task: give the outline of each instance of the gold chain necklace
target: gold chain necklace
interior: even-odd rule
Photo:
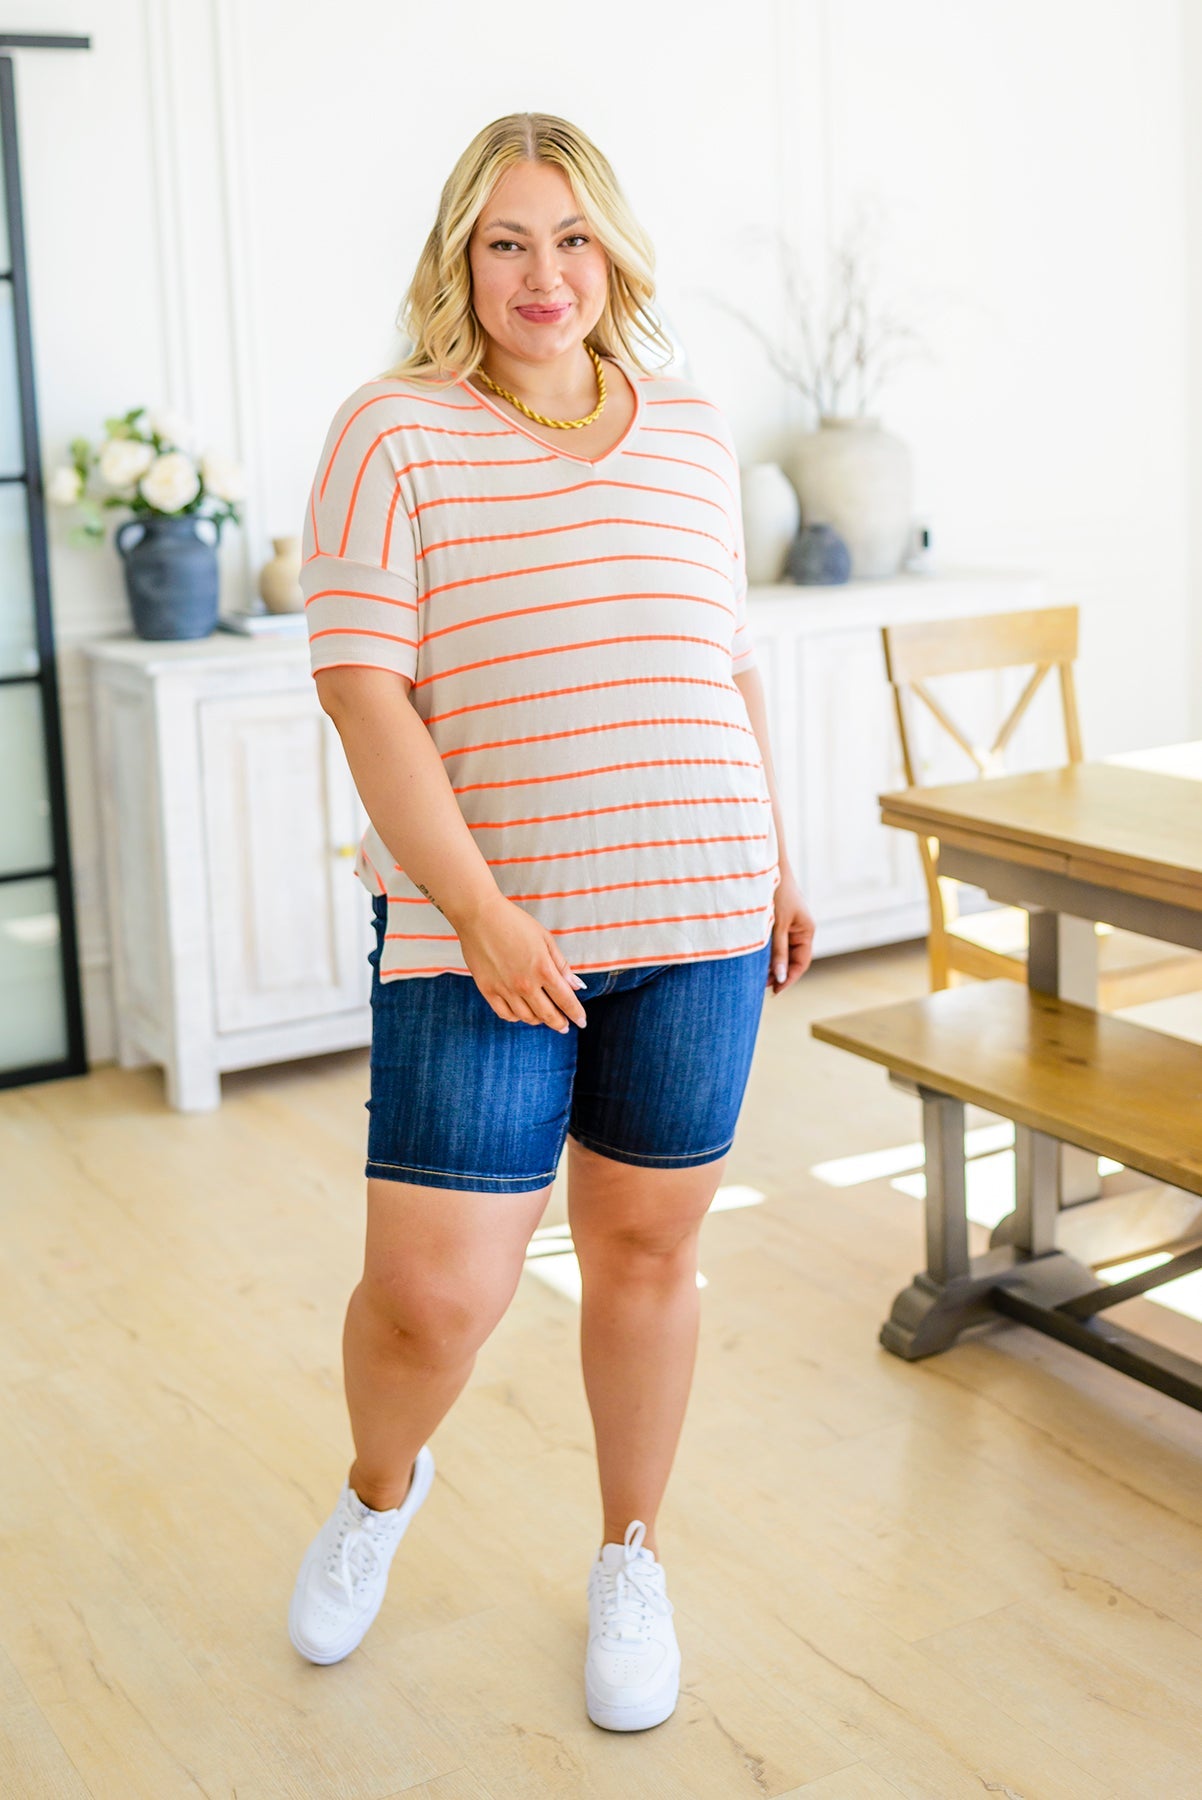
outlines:
[[[492,381],[481,367],[475,372],[494,392],[505,398],[533,421],[555,428],[580,428],[593,423],[600,415],[606,403],[606,383],[600,355],[586,343],[585,348],[594,363],[598,385],[598,403],[590,414],[583,418],[572,420],[557,420],[540,415],[511,393]]]

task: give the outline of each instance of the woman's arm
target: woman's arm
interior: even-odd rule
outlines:
[[[760,747],[776,830],[780,879],[774,891],[774,924],[772,938],[770,983],[775,993],[784,992],[811,966],[815,922],[805,904],[788,860],[783,821],[771,758],[764,695],[758,668],[753,666],[733,676],[744,698],[750,722]]]
[[[408,697],[411,684],[405,676],[384,669],[344,666],[317,671],[315,679],[319,701],[338,731],[357,790],[373,826],[404,872],[459,932],[489,900],[499,896],[499,888],[459,808],[445,767],[424,723]]]
[[[467,968],[490,1006],[504,1020],[547,1025],[565,1034],[570,1019],[583,1028],[588,1021],[575,989],[582,986],[552,934],[501,891],[460,810],[440,754],[409,697],[411,679],[393,670],[343,665],[316,672],[318,700],[337,728],[357,791],[377,833],[403,871],[454,927]]]
[[[753,666],[740,673],[735,673],[734,678],[743,696],[749,718],[760,749],[775,823],[779,857],[779,865],[782,877],[790,871],[783,820],[776,784],[771,755],[769,732],[762,683],[758,667]]]

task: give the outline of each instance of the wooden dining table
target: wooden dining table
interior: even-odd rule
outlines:
[[[1202,743],[1166,747],[1163,751],[936,787],[915,787],[880,797],[882,822],[939,839],[940,873],[981,887],[992,896],[1044,917],[1103,922],[1202,950]],[[1048,972],[1040,961],[1046,946],[1039,944],[1031,967],[1030,984],[1048,990]],[[1094,934],[1082,931],[1085,948]]]
[[[1029,915],[1028,986],[1093,1009],[1097,1004],[1097,922],[1202,952],[1202,742],[1189,742],[1051,769],[941,786],[917,787],[879,796],[883,823],[939,840],[939,873],[976,887],[996,901],[1025,909]],[[1097,1156],[1064,1144],[1045,1179],[1054,1184],[1057,1209],[1080,1207],[1101,1197]],[[1116,1244],[1113,1207],[1102,1234],[1092,1243],[1086,1211],[1076,1216],[1074,1250],[1088,1262]],[[1149,1223],[1132,1204],[1126,1250],[1137,1255]],[[1202,1039],[1202,976],[1200,972],[1197,1033]],[[1196,1196],[1176,1216],[1199,1212]],[[1005,1220],[992,1241],[1007,1241]]]
[[[1019,1321],[1202,1411],[1202,1360],[1112,1316],[1115,1308],[1202,1268],[1202,956],[1202,845],[1202,744],[1180,744],[1093,762],[885,794],[879,798],[884,823],[937,841],[939,871],[1029,914],[1026,983],[1003,975],[811,1022],[812,1036],[877,1064],[921,1105],[925,1168],[925,1265],[897,1295],[878,1335],[884,1348],[909,1361],[943,1353],[969,1328],[1003,1317]],[[1166,945],[1122,944],[1123,952],[1177,963],[1167,987],[1194,1010],[1190,1021],[1140,1020],[1098,1008],[1098,930],[1106,926]],[[1012,1121],[1015,1135],[1014,1209],[994,1227],[987,1251],[971,1253],[965,1128],[969,1106]],[[1115,1163],[1101,1192],[1099,1158]]]

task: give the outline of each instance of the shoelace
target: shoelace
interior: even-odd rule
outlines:
[[[601,1593],[602,1635],[618,1641],[644,1640],[649,1633],[651,1611],[665,1616],[674,1613],[674,1607],[659,1587],[660,1576],[656,1563],[645,1560],[640,1554],[645,1526],[637,1520],[627,1530],[624,1541],[626,1552],[625,1562],[612,1572],[599,1567]]]
[[[379,1566],[379,1550],[374,1538],[373,1523],[366,1519],[356,1523],[345,1517],[340,1523],[338,1536],[326,1559],[325,1570],[330,1579],[343,1591],[350,1605],[356,1603],[356,1585],[372,1576]]]

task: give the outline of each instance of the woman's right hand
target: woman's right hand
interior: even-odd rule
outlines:
[[[453,920],[464,958],[478,988],[495,1013],[504,1020],[546,1025],[563,1033],[568,1030],[567,1018],[584,1028],[587,1016],[576,992],[577,979],[552,934],[522,908],[497,891],[467,919]]]

